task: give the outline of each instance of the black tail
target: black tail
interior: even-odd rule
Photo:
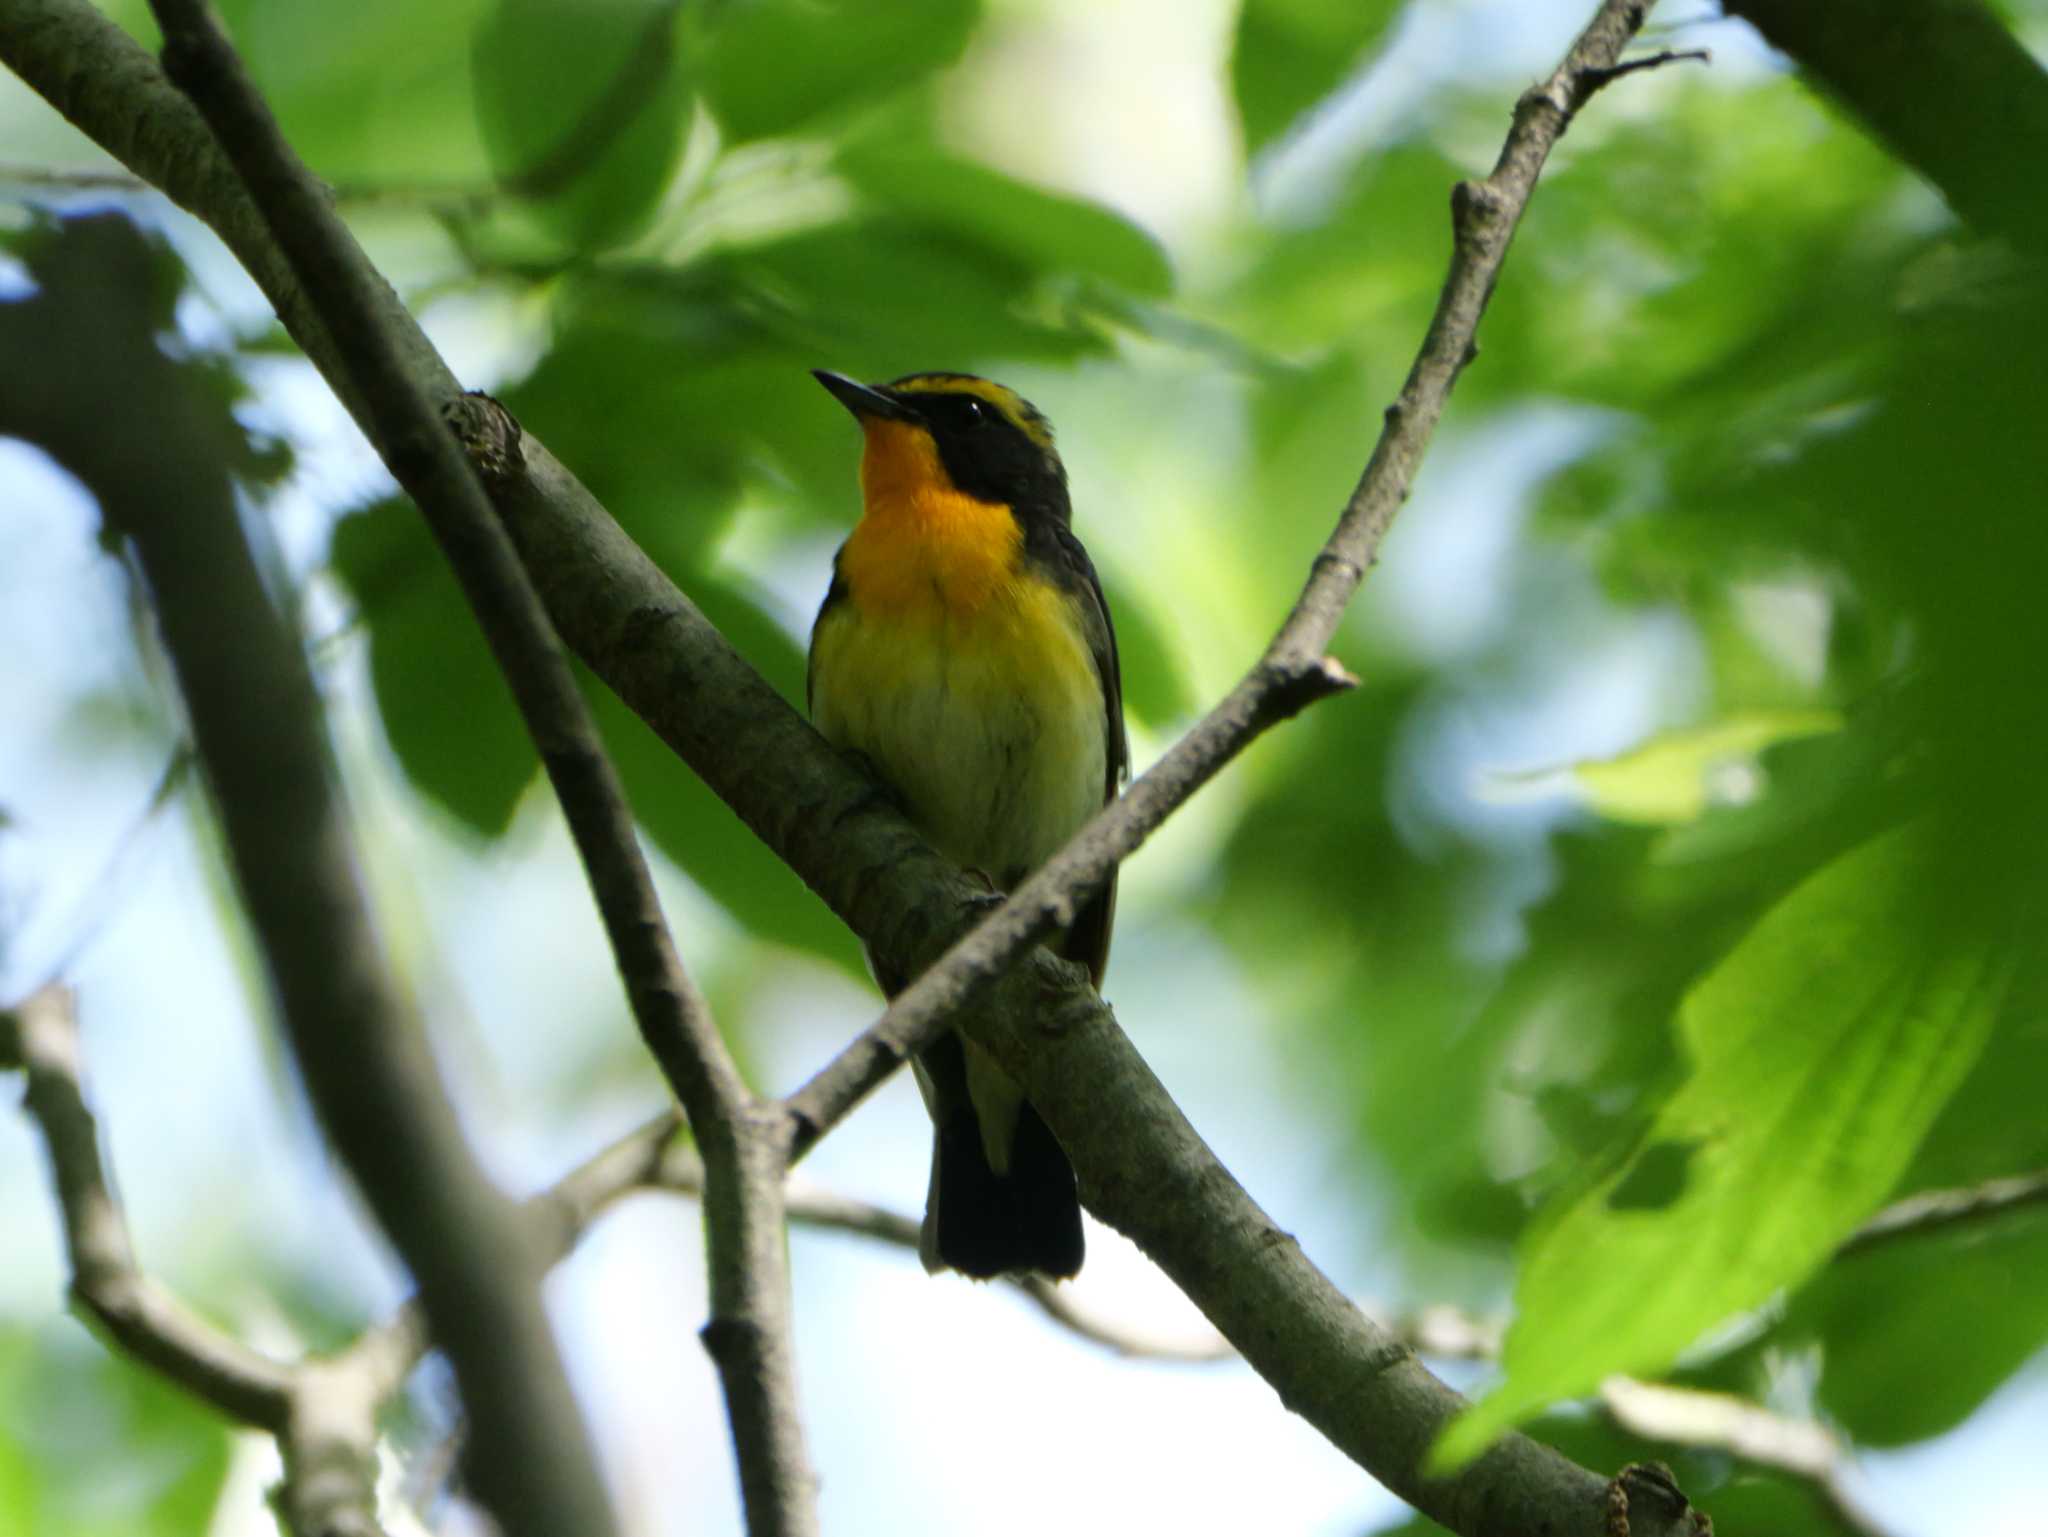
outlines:
[[[934,1159],[923,1246],[926,1262],[979,1279],[1032,1270],[1058,1280],[1078,1273],[1084,1254],[1080,1206],[1073,1167],[1037,1112],[1027,1103],[1019,1108],[1007,1173],[998,1175],[987,1160],[977,1116],[966,1093],[958,1038],[949,1036],[925,1054],[926,1073],[942,1083],[956,1075],[961,1092],[936,1094]]]

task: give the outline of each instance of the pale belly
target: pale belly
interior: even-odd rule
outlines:
[[[970,616],[889,618],[862,614],[846,601],[821,618],[812,704],[815,723],[829,741],[864,754],[902,799],[912,820],[941,853],[1008,890],[1055,851],[1104,803],[1106,712],[1093,658],[1065,617],[1070,600],[1053,590],[1011,589]]]

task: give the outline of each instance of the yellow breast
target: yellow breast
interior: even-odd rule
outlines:
[[[1007,888],[1053,853],[1103,803],[1107,728],[1103,691],[1074,600],[1023,562],[1021,532],[1011,511],[920,480],[897,488],[863,466],[868,511],[839,557],[845,596],[822,616],[813,639],[812,705],[815,722],[828,739],[863,753],[903,799],[912,818],[942,852]]]

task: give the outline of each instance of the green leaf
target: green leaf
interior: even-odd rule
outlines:
[[[1637,824],[1668,826],[1696,822],[1716,800],[1750,798],[1722,793],[1721,784],[1733,774],[1753,784],[1758,754],[1777,743],[1833,731],[1841,726],[1841,717],[1830,710],[1751,710],[1698,726],[1662,733],[1636,748],[1611,758],[1578,763],[1570,771],[1591,810],[1611,820]]]
[[[879,206],[955,232],[1038,271],[1099,278],[1141,296],[1158,297],[1172,290],[1173,272],[1164,251],[1150,235],[1106,207],[1032,186],[987,167],[935,151],[883,142],[872,142],[844,153],[837,164],[850,181]]]
[[[1400,0],[1245,0],[1240,12],[1231,59],[1232,85],[1244,129],[1247,151],[1255,153],[1291,126],[1300,114],[1343,82],[1384,34],[1401,7]]]
[[[538,761],[501,675],[450,570],[409,501],[395,497],[353,514],[337,525],[331,549],[331,565],[353,594],[369,638],[372,685],[387,740],[411,784],[475,832],[490,838],[505,832],[520,798],[538,771]]]
[[[1316,219],[1258,229],[1245,266],[1232,280],[1226,294],[1229,324],[1273,352],[1314,358],[1336,345],[1379,364],[1386,379],[1373,390],[1382,397],[1400,384],[1399,371],[1427,322],[1441,285],[1450,244],[1442,210],[1463,169],[1432,142],[1419,140],[1392,144],[1357,164]],[[1489,361],[1503,344],[1491,310],[1484,330]]]
[[[893,0],[881,6],[866,0],[727,0],[708,9],[700,34],[700,68],[707,99],[728,140],[737,141],[793,132],[832,112],[890,95],[922,79],[959,57],[980,16],[979,0]]]
[[[691,98],[678,60],[676,0],[500,0],[476,34],[472,57],[478,123],[498,181],[533,201],[531,210],[545,229],[574,248],[598,249],[628,239],[647,223],[681,157]]]
[[[843,924],[638,717],[599,685],[590,692],[598,722],[639,821],[656,845],[758,940],[787,945],[822,956],[857,976],[864,971],[857,944]],[[721,628],[730,623],[730,613],[721,616]]]
[[[1792,1299],[1782,1332],[1819,1340],[1823,1370],[1818,1386],[1819,1403],[1863,1445],[1895,1446],[1941,1434],[1962,1423],[2048,1341],[2048,1290],[2038,1279],[2048,1272],[2048,1211],[2036,1207],[1985,1219],[1964,1229],[1904,1238],[1850,1256],[1830,1267]]]
[[[1166,726],[1191,714],[1196,704],[1189,680],[1167,634],[1135,591],[1104,575],[1103,583],[1117,639],[1126,710],[1133,718],[1153,726]]]
[[[335,533],[332,564],[355,595],[370,638],[372,683],[386,737],[410,784],[484,838],[502,835],[539,768],[534,750],[468,607],[410,504],[394,498],[344,520]],[[761,940],[803,948],[858,971],[858,951],[843,926],[654,734],[601,685],[585,677],[587,692],[638,822],[666,855]],[[802,702],[804,657],[790,636],[746,594],[702,569],[683,573],[683,586],[721,632],[794,704]]]
[[[67,1321],[31,1332],[18,1326],[0,1330],[0,1537],[36,1537],[61,1532],[67,1537],[184,1537],[207,1529],[227,1474],[231,1439],[224,1423],[181,1390],[108,1352]]]
[[[769,326],[811,366],[822,360],[863,377],[884,378],[922,368],[961,367],[980,359],[1065,359],[1106,349],[1103,337],[1045,306],[1042,268],[953,226],[879,211],[874,216],[836,224],[739,252],[711,267],[706,276],[752,304],[762,325]]]
[[[1452,1426],[1436,1452],[1440,1466],[1467,1461],[1504,1429],[1545,1404],[1586,1391],[1611,1372],[1660,1372],[1712,1327],[1809,1274],[1894,1187],[1922,1137],[1983,1049],[2011,976],[2009,923],[1939,862],[1944,829],[1923,823],[1874,839],[1832,863],[1785,897],[1685,999],[1678,1024],[1693,1069],[1624,1163],[1596,1174],[1536,1227],[1525,1244],[1515,1319],[1504,1348],[1505,1382]]]
[[[272,0],[227,0],[218,8],[297,152],[328,180],[387,183],[472,177],[482,165],[466,56],[477,20],[490,0],[442,0],[430,6],[411,0],[359,0],[348,8],[345,25],[328,6],[279,4]]]

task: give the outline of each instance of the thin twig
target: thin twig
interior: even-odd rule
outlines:
[[[1789,1475],[1813,1487],[1843,1530],[1857,1537],[1890,1537],[1887,1529],[1850,1494],[1846,1486],[1847,1458],[1839,1439],[1821,1423],[1782,1415],[1732,1395],[1615,1376],[1600,1384],[1600,1403],[1617,1425],[1635,1435],[1688,1448],[1724,1452],[1753,1466]]]
[[[1543,162],[1581,105],[1619,71],[1613,57],[1639,27],[1648,6],[1610,0],[1550,80],[1524,95],[1496,166],[1487,179],[1460,183],[1453,191],[1454,247],[1451,270],[1409,376],[1385,419],[1368,464],[1285,623],[1236,688],[1037,873],[892,1002],[880,1020],[787,1100],[799,1124],[797,1156],[916,1051],[936,1038],[989,982],[1046,934],[1069,922],[1081,903],[1181,805],[1268,727],[1357,682],[1338,662],[1324,654],[1408,492],[1457,377],[1476,354],[1476,330]]]
[[[895,1000],[877,1023],[788,1099],[800,1123],[798,1155],[915,1051],[935,1038],[987,982],[1070,915],[1172,812],[1268,727],[1357,681],[1324,652],[1403,502],[1456,380],[1476,352],[1476,330],[1541,167],[1578,108],[1616,72],[1613,56],[1638,27],[1648,6],[1606,3],[1559,70],[1518,102],[1512,131],[1490,176],[1454,188],[1454,246],[1451,270],[1409,376],[1386,416],[1368,464],[1285,623],[1235,689],[1011,897]]]
[[[11,1011],[0,1012],[0,1069],[23,1067],[28,1075],[27,1106],[43,1135],[72,1272],[71,1297],[115,1348],[233,1420],[276,1436],[288,1473],[278,1498],[285,1529],[297,1537],[378,1537],[375,1414],[402,1380],[377,1377],[373,1361],[341,1370],[315,1360],[287,1365],[270,1359],[198,1317],[138,1267],[114,1180],[101,1159],[96,1121],[84,1092],[83,1055],[73,996],[68,988],[50,984]]]
[[[1017,1079],[1073,1159],[1090,1205],[1155,1259],[1259,1372],[1282,1386],[1290,1406],[1422,1512],[1459,1532],[1604,1529],[1609,1486],[1525,1438],[1503,1437],[1482,1458],[1445,1480],[1423,1477],[1421,1451],[1464,1402],[1421,1368],[1401,1342],[1360,1315],[1220,1165],[1115,1029],[1096,1018],[1046,1030],[979,1016],[967,1026]],[[964,994],[1014,959],[1041,929],[1059,921],[1173,808],[1264,726],[1345,682],[1323,652],[1403,501],[1454,383],[1476,350],[1476,330],[1547,155],[1645,18],[1641,0],[1607,0],[1547,81],[1523,95],[1493,172],[1454,188],[1451,268],[1420,349],[1357,486],[1288,618],[1262,659],[1227,700],[890,1010],[899,1023],[918,1006],[916,995]],[[940,1020],[935,1009],[907,1029],[874,1031],[796,1098],[810,1128],[826,1125]],[[1692,1529],[1684,1510],[1642,1528]]]
[[[1262,727],[1347,682],[1321,653],[1402,500],[1455,377],[1474,353],[1474,334],[1520,214],[1549,151],[1643,19],[1642,4],[1608,0],[1550,79],[1521,98],[1499,162],[1488,177],[1455,188],[1453,265],[1421,352],[1352,499],[1273,648],[1221,708],[890,1008],[883,1021],[791,1099],[802,1149],[970,1000],[970,1028],[1022,1085],[1073,1159],[1092,1209],[1138,1242],[1305,1418],[1402,1496],[1456,1531],[1605,1529],[1609,1484],[1520,1436],[1506,1436],[1481,1460],[1447,1481],[1424,1480],[1420,1450],[1464,1402],[1414,1363],[1399,1341],[1361,1317],[1219,1165],[1071,967],[1029,950],[1033,937],[1061,921],[1132,847]],[[959,933],[973,898],[862,786],[820,764],[813,739],[728,654],[700,616],[615,528],[586,508],[571,477],[535,448],[519,473],[493,489],[551,608],[580,653],[851,923],[892,971],[915,976],[941,936]]]
[[[192,1313],[138,1267],[125,1217],[101,1157],[97,1124],[85,1096],[74,996],[67,987],[44,986],[12,1011],[17,1060],[27,1075],[26,1107],[39,1128],[47,1151],[69,1259],[72,1301],[120,1348],[236,1422],[276,1432],[286,1424],[290,1391],[289,1372]]]
[[[1988,1180],[1974,1186],[1917,1193],[1881,1209],[1848,1237],[1836,1251],[1838,1257],[1857,1254],[1907,1238],[1996,1218],[2017,1209],[2048,1203],[2048,1169]]]
[[[1414,1363],[1396,1340],[1369,1327],[1220,1167],[1084,985],[1041,953],[1020,965],[983,1000],[977,1029],[998,1048],[1069,1148],[1096,1211],[1138,1239],[1285,1398],[1340,1448],[1443,1523],[1466,1534],[1545,1529],[1563,1536],[1606,1531],[1609,1482],[1514,1434],[1451,1480],[1424,1481],[1421,1450],[1463,1402]],[[915,975],[961,930],[976,893],[819,741],[623,535],[561,464],[530,440],[521,468],[492,488],[558,624],[583,656],[900,974]],[[207,144],[194,142],[182,104],[151,77],[129,41],[79,0],[0,0],[0,54],[133,167],[150,175],[220,230],[276,304],[287,325],[380,444],[385,437],[304,292]],[[1642,18],[1642,4],[1609,0],[1548,84],[1522,101],[1501,163],[1486,180],[1459,189],[1455,264],[1431,341],[1463,338],[1450,357],[1424,352],[1360,490],[1303,601],[1342,603],[1361,578],[1449,384],[1470,351],[1471,332],[1536,171],[1591,85],[1584,72],[1611,66]],[[456,395],[444,365],[387,293],[381,310],[423,378]],[[123,89],[108,93],[78,63],[85,53],[119,59]],[[1635,1537],[1690,1527],[1646,1518]],[[1343,684],[1329,675],[1306,680],[1317,693]],[[1065,1033],[1027,1035],[1040,1019]]]
[[[331,1405],[360,1406],[356,1433],[328,1439],[327,1453],[366,1457],[375,1437],[370,1413],[395,1395],[429,1344],[417,1303],[409,1303],[332,1358],[289,1367],[268,1361],[190,1314],[127,1263],[123,1295],[148,1294],[155,1302],[143,1310],[121,1305],[117,1328],[85,1277],[108,1263],[81,1261],[82,1234],[121,1234],[109,1252],[126,1255],[125,1223],[98,1155],[91,1113],[84,1103],[71,997],[55,987],[0,1015],[0,1067],[27,1066],[30,1107],[45,1135],[73,1257],[75,1296],[105,1322],[116,1344],[230,1416],[283,1435],[287,1408],[295,1401],[326,1403],[328,1423],[348,1423]],[[1651,1439],[1724,1452],[1811,1483],[1844,1530],[1860,1537],[1886,1537],[1885,1529],[1847,1490],[1842,1446],[1823,1426],[1772,1413],[1733,1396],[1613,1377],[1601,1386],[1601,1405],[1622,1428]],[[638,1192],[703,1198],[704,1163],[691,1146],[677,1140],[683,1121],[672,1111],[654,1116],[569,1171],[523,1204],[547,1266],[560,1262],[618,1202]],[[1168,1339],[1098,1315],[1077,1302],[1073,1289],[1029,1277],[1007,1281],[1063,1329],[1122,1358],[1206,1366],[1239,1358],[1224,1338]],[[1916,1196],[1880,1214],[1864,1229],[1887,1240],[2013,1209],[2038,1199],[2044,1175]],[[797,1183],[788,1191],[788,1217],[799,1226],[858,1235],[914,1254],[920,1223],[907,1213]],[[1413,1349],[1431,1357],[1486,1360],[1497,1356],[1500,1329],[1442,1304],[1397,1314],[1366,1306]],[[287,1441],[287,1458],[300,1470],[309,1462],[302,1413],[297,1450]],[[302,1503],[319,1482],[299,1473],[287,1487]],[[222,1360],[235,1363],[231,1385],[221,1389],[214,1380]],[[293,1530],[340,1530],[309,1521]]]
[[[463,586],[555,787],[592,885],[642,1030],[687,1109],[708,1119],[745,1093],[692,984],[679,964],[635,838],[630,812],[557,638],[465,457],[440,428],[440,416],[378,324],[375,294],[384,285],[285,141],[227,40],[197,0],[154,0],[166,37],[166,68],[201,108],[333,334],[355,390],[369,401],[390,468],[419,506]]]
[[[307,659],[259,572],[225,465],[234,426],[216,393],[196,388],[156,345],[151,251],[126,218],[106,215],[68,221],[31,259],[37,292],[0,310],[9,348],[33,333],[68,366],[31,377],[0,369],[0,429],[30,438],[79,476],[97,500],[110,537],[130,539],[216,808],[223,842],[290,1047],[321,1121],[421,1288],[469,1397],[486,1400],[517,1466],[494,1504],[530,1507],[509,1530],[603,1530],[602,1492],[590,1465],[575,1473],[576,1418],[514,1212],[485,1177],[462,1135],[410,1000],[392,978],[371,918]],[[121,379],[130,417],[119,435],[105,431],[105,379]]]
[[[1856,1537],[1889,1537],[1886,1528],[1847,1491],[1847,1453],[1832,1432],[1818,1422],[1781,1415],[1740,1397],[1616,1376],[1600,1385],[1600,1404],[1619,1427],[1648,1439],[1730,1454],[1753,1466],[1787,1474],[1811,1485],[1844,1530]],[[528,1205],[537,1213],[551,1203],[586,1224],[636,1190],[701,1197],[703,1166],[689,1146],[673,1142],[674,1120],[657,1118],[608,1148]],[[1222,1336],[1173,1340],[1098,1314],[1077,1303],[1073,1288],[1034,1277],[1006,1277],[1001,1283],[1025,1296],[1059,1327],[1122,1358],[1163,1364],[1213,1365],[1241,1359]],[[788,1212],[795,1225],[859,1236],[914,1254],[919,1246],[920,1223],[907,1213],[814,1187],[796,1185],[789,1191]],[[1431,1304],[1404,1313],[1361,1304],[1417,1352],[1440,1359],[1497,1360],[1502,1328],[1450,1305]],[[557,1233],[565,1248],[575,1238]]]
[[[200,0],[152,0],[166,37],[166,70],[196,102],[239,172],[334,341],[356,392],[367,404],[389,467],[418,504],[456,573],[548,771],[590,882],[641,1032],[681,1100],[710,1159],[709,1225],[712,1316],[704,1334],[726,1389],[751,1532],[801,1535],[815,1530],[814,1491],[795,1393],[780,1195],[784,1117],[758,1108],[675,952],[619,783],[555,634],[487,497],[397,343],[377,322],[380,279],[281,135],[229,43]],[[490,1446],[495,1412],[465,1393],[480,1452]],[[437,1339],[444,1331],[432,1293],[423,1286]]]
[[[1623,76],[1643,71],[1655,69],[1679,62],[1711,63],[1711,53],[1703,48],[1667,49],[1651,54],[1623,60],[1610,67],[1588,71],[1588,80],[1602,87]]]
[[[1847,1453],[1833,1433],[1817,1422],[1781,1415],[1735,1396],[1614,1376],[1600,1386],[1600,1405],[1621,1429],[1652,1440],[1727,1453],[1751,1465],[1796,1477],[1813,1487],[1843,1530],[1857,1537],[1889,1537],[1884,1527],[1847,1490]],[[526,1203],[534,1220],[544,1226],[549,1252],[566,1254],[600,1216],[632,1193],[657,1192],[701,1199],[705,1170],[693,1148],[674,1139],[680,1125],[673,1116],[659,1116],[632,1131]],[[1078,1302],[1074,1288],[1035,1277],[1009,1277],[999,1283],[1024,1295],[1060,1328],[1119,1357],[1157,1364],[1214,1365],[1241,1359],[1221,1335],[1176,1340],[1098,1314]],[[914,1255],[919,1247],[920,1222],[908,1213],[799,1183],[788,1192],[789,1219],[798,1226],[859,1236]],[[1404,1312],[1360,1305],[1418,1353],[1441,1359],[1492,1360],[1498,1357],[1502,1327],[1447,1304],[1432,1304]],[[1983,1210],[1983,1201],[1918,1199],[1909,1205],[1924,1211]],[[1899,1231],[1911,1231],[1912,1211],[1901,1209]]]

